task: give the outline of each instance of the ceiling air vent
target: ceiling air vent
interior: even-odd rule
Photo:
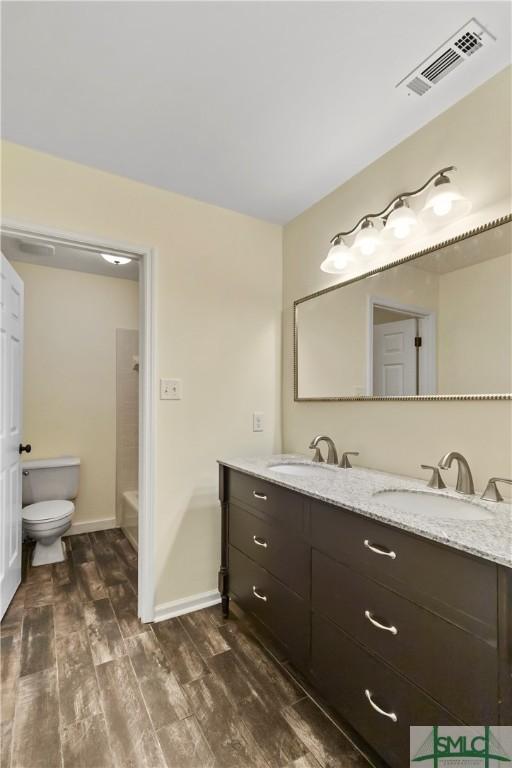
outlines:
[[[473,18],[442,44],[429,56],[397,83],[396,87],[404,87],[408,95],[412,93],[422,96],[429,91],[452,71],[468,61],[475,53],[483,48],[491,40],[495,42],[496,38],[474,18]]]

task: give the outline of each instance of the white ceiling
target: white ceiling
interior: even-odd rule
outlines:
[[[510,63],[510,4],[506,2],[445,2],[2,2],[2,117],[4,138],[59,156],[272,221],[287,222]],[[394,85],[474,15],[498,38],[421,98]]]
[[[112,277],[138,281],[138,262],[136,258],[124,265],[114,265],[104,260],[97,251],[57,244],[47,244],[42,241],[35,242],[28,239],[24,241],[12,236],[2,235],[0,242],[2,252],[9,261],[19,261],[38,265]],[[27,253],[22,250],[24,242],[35,247],[32,253]]]

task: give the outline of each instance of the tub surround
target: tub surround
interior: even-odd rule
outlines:
[[[512,568],[512,506],[507,503],[495,503],[482,501],[478,495],[472,497],[462,496],[449,488],[439,491],[427,489],[428,471],[424,481],[356,466],[348,470],[324,464],[319,466],[298,454],[283,454],[261,457],[222,459],[221,464],[328,503],[351,511],[479,557]],[[434,518],[426,517],[423,513],[393,509],[391,500],[383,504],[373,495],[381,490],[394,490],[425,491],[467,501],[484,508],[494,514],[491,520],[470,520]],[[271,468],[281,463],[295,463],[318,467],[318,471],[307,476],[282,475]]]

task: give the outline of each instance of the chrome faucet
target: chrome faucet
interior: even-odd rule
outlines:
[[[337,451],[334,442],[330,437],[323,435],[317,435],[311,442],[309,446],[310,449],[316,449],[315,458],[314,456],[313,461],[319,462],[323,460],[318,444],[321,442],[325,442],[328,447],[328,451],[327,464],[337,464],[338,460]]]
[[[474,485],[471,471],[468,463],[464,456],[458,452],[452,451],[446,454],[441,459],[437,465],[442,469],[446,469],[450,468],[454,459],[458,462],[458,472],[456,484],[456,491],[462,494],[473,495],[474,493]]]

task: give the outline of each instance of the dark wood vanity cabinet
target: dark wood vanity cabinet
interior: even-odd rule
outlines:
[[[488,724],[512,724],[512,571],[404,531],[220,465],[220,496],[222,508],[222,559],[218,582],[224,610],[227,614],[230,595],[277,642],[288,658],[320,693],[323,699],[369,743],[392,768],[409,766],[409,725]]]

